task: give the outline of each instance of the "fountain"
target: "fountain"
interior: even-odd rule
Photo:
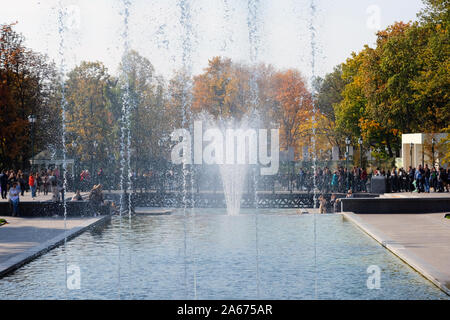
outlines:
[[[182,131],[195,134],[193,139],[182,138],[194,142],[193,152],[183,150],[184,161],[175,164],[181,170],[180,185],[168,191],[161,190],[162,196],[177,198],[176,207],[181,197],[181,208],[166,216],[132,216],[131,144],[132,140],[132,112],[137,104],[129,76],[130,66],[127,55],[130,51],[131,0],[120,0],[123,32],[119,38],[122,44],[122,68],[118,78],[120,96],[117,153],[120,158],[120,212],[104,229],[84,233],[70,242],[64,239],[64,245],[24,266],[0,282],[0,299],[18,298],[113,299],[135,298],[140,299],[308,299],[329,298],[334,299],[445,298],[441,292],[391,254],[336,215],[299,215],[297,209],[258,209],[257,177],[275,161],[278,172],[278,131],[271,131],[271,141],[267,141],[267,130],[261,129],[264,115],[257,112],[264,87],[258,88],[259,76],[256,66],[262,53],[263,2],[259,0],[246,0],[243,11],[247,17],[241,21],[247,27],[249,48],[243,55],[253,68],[245,80],[245,96],[242,105],[247,107],[245,116],[216,116],[193,113],[193,62],[197,13],[190,0],[176,0],[179,19],[175,21],[179,31],[174,42],[180,41],[179,51],[182,71],[186,77],[181,83],[178,109]],[[201,200],[197,202],[193,172],[204,163],[211,164],[220,174],[226,208],[200,208]],[[58,13],[63,155],[66,160],[66,118],[67,106],[64,77],[66,72],[67,36],[63,7]],[[308,28],[310,79],[312,96],[316,92],[312,84],[316,73],[318,50],[315,27],[317,11],[315,0],[306,0],[308,7],[308,17],[301,20]],[[222,0],[226,25],[220,38],[220,50],[225,55],[228,47],[238,36],[231,31],[232,17],[236,4],[228,0]],[[383,277],[390,280],[383,283],[383,290],[368,290],[365,286],[367,276],[366,269],[369,264],[383,266]],[[68,259],[78,262],[84,277],[79,291],[63,288],[67,281]],[[316,106],[313,104],[312,151],[313,169],[316,173]],[[249,181],[248,202],[253,202],[253,209],[240,209],[245,191],[246,181]],[[317,182],[313,173],[314,201],[316,205]],[[66,230],[67,207],[64,212],[64,227]],[[122,226],[128,217],[129,228]],[[167,37],[158,41],[170,43]],[[214,194],[213,200],[223,200]],[[205,123],[200,127],[196,126],[196,122]],[[198,148],[197,133],[201,136]],[[124,257],[129,257],[127,267]],[[234,132],[228,139],[229,130]]]
[[[221,176],[223,185],[223,190],[226,202],[228,215],[234,216],[239,214],[244,186],[245,179],[248,169],[248,165],[242,164],[237,164],[231,165],[225,164],[219,166]]]

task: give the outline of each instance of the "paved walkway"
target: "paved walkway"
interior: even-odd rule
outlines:
[[[13,270],[30,261],[36,257],[62,243],[65,237],[64,224],[64,219],[60,218],[33,218],[1,217],[8,221],[8,223],[0,227],[0,277]],[[66,221],[67,234],[68,238],[72,238],[79,234],[88,228],[96,224],[103,223],[109,220],[111,216],[102,216],[104,217],[82,218],[68,218]]]
[[[420,214],[357,214],[344,212],[343,215],[358,226],[367,233],[439,287],[445,292],[450,295],[450,220],[444,218],[444,213]]]

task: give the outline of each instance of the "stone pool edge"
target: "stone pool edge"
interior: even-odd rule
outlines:
[[[414,254],[402,245],[398,244],[380,231],[369,224],[361,220],[357,215],[352,212],[341,212],[343,217],[351,222],[391,252],[432,283],[445,293],[450,296],[450,288],[445,285],[439,278],[440,278],[441,273],[425,261]]]
[[[59,246],[64,243],[66,236],[68,241],[76,237],[84,232],[89,229],[100,226],[105,224],[111,220],[111,215],[107,215],[101,217],[96,221],[87,225],[73,228],[41,244],[31,248],[20,254],[16,256],[9,259],[3,263],[0,264],[0,279],[4,277],[28,263],[51,250]]]

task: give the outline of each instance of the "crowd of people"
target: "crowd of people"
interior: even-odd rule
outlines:
[[[430,169],[426,163],[425,166],[420,165],[416,168],[409,167],[408,170],[394,168],[390,171],[384,172],[380,172],[379,175],[385,176],[388,183],[388,192],[426,192],[428,193],[432,191],[437,192],[449,192],[450,186],[450,169],[439,168],[439,169],[434,167]]]
[[[290,173],[280,173],[274,176],[257,177],[258,190],[275,190],[275,185],[279,186],[281,190],[294,190],[311,193],[315,188],[321,193],[332,193],[365,192],[370,191],[370,182],[373,176],[385,176],[386,186],[386,192],[450,192],[450,169],[432,167],[431,170],[426,163],[424,166],[420,165],[416,168],[400,169],[394,167],[390,170],[378,169],[368,172],[365,168],[355,167],[349,170],[341,166],[332,171],[329,167],[320,168],[316,171],[315,178],[312,169],[301,168]],[[24,172],[20,170],[3,170],[0,174],[0,189],[2,199],[7,199],[8,195],[13,205],[25,192],[30,191],[32,199],[41,194],[46,195],[51,193],[53,201],[64,200],[65,189],[63,184],[64,180],[58,168],[36,171]],[[133,171],[130,175],[131,186],[133,191],[159,190],[176,190],[181,175],[175,170],[147,170],[137,173]],[[105,176],[102,167],[92,174],[86,169],[82,170],[80,174],[74,177],[69,174],[66,175],[66,188],[71,191],[91,191],[93,186],[100,185],[105,186],[109,189],[120,189],[120,181],[128,185],[128,179],[118,179],[120,173],[114,174],[114,178]],[[196,174],[194,179],[204,183],[208,181],[201,174]],[[220,179],[214,176],[211,180],[216,184],[220,184]],[[219,185],[207,190],[220,190]]]
[[[14,183],[17,183],[21,196],[23,196],[25,192],[30,191],[33,199],[38,194],[44,193],[42,194],[46,195],[50,192],[61,191],[58,187],[62,187],[62,178],[58,169],[41,170],[40,172],[32,172],[26,173],[21,170],[13,171],[15,170],[3,170],[0,174],[0,184],[2,199],[6,199],[7,192]]]
[[[344,193],[350,189],[354,192],[367,192],[367,184],[369,180],[369,176],[366,169],[355,167],[351,170],[343,167],[338,167],[336,170],[332,171],[327,167],[323,168],[318,168],[315,179],[312,172],[302,168],[300,169],[295,181],[297,190],[310,192],[314,190],[314,185],[320,192],[324,193],[335,192]]]
[[[52,169],[41,170],[38,172],[25,172],[21,170],[4,170],[0,172],[0,190],[2,199],[6,199],[10,202],[13,216],[19,215],[19,208],[20,196],[24,196],[25,192],[30,192],[32,200],[41,194],[45,195],[52,194],[51,200],[55,202],[65,201],[65,195],[64,180],[58,168]],[[83,170],[80,176],[80,186],[84,188],[89,188],[90,191],[88,199],[93,207],[94,211],[98,211],[98,207],[103,204],[102,184],[90,185],[89,171]],[[80,189],[77,189],[71,201],[82,201],[83,197],[81,196]],[[66,187],[69,181],[66,181]]]
[[[319,169],[317,170],[315,182],[318,190],[323,193],[334,192],[344,193],[350,190],[353,192],[367,192],[370,187],[370,181],[373,176],[383,176],[386,180],[386,192],[449,192],[450,186],[450,169],[440,168],[429,168],[427,164],[424,166],[420,165],[416,168],[409,167],[406,171],[404,168],[392,168],[391,170],[377,169],[372,172],[368,173],[365,168],[355,167],[351,170],[341,167],[332,172],[329,168]],[[302,168],[296,177],[296,186],[297,190],[312,192],[314,186],[314,182],[313,175]]]
[[[63,185],[63,180],[60,176],[59,170],[57,168],[53,170],[43,170],[39,172],[32,172],[26,173],[21,170],[13,171],[15,170],[3,170],[0,174],[0,188],[2,199],[9,199],[13,210],[13,215],[18,215],[20,196],[24,196],[25,192],[31,191],[31,196],[33,200],[41,193],[45,195],[52,194],[52,199],[55,201],[64,200],[65,191]]]

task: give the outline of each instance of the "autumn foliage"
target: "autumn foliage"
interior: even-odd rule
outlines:
[[[0,165],[12,168],[26,166],[28,160],[32,155],[32,128],[28,119],[30,115],[34,115],[36,122],[34,126],[35,134],[35,152],[39,150],[44,146],[56,146],[60,142],[61,136],[55,123],[60,123],[60,113],[56,104],[57,97],[56,74],[54,65],[48,62],[46,57],[27,49],[23,44],[24,38],[13,30],[14,24],[0,26]]]
[[[241,119],[244,115],[249,115],[253,112],[254,102],[252,98],[252,80],[257,92],[256,107],[261,121],[259,126],[267,126],[280,129],[281,147],[286,150],[291,146],[299,155],[301,142],[310,141],[307,137],[311,135],[312,103],[311,95],[307,88],[306,81],[298,70],[277,71],[271,66],[264,65],[250,66],[234,63],[229,58],[213,57],[202,74],[194,77],[193,98],[192,110],[196,113],[204,112],[218,119],[224,119],[231,118],[237,120]]]

